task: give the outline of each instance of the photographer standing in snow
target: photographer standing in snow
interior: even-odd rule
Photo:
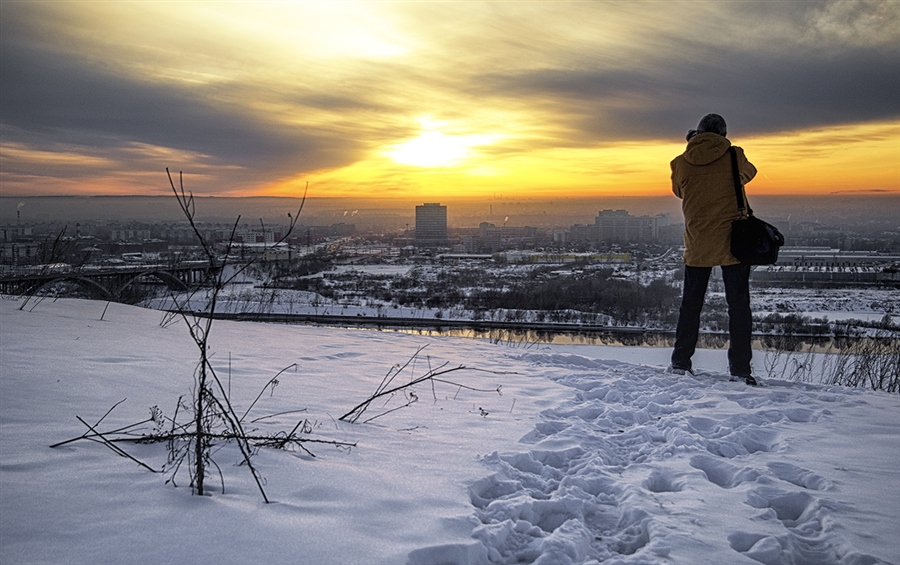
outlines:
[[[669,371],[677,375],[692,371],[692,357],[695,351],[699,333],[700,317],[712,267],[719,266],[722,272],[729,317],[729,337],[728,359],[730,374],[752,385],[757,383],[751,375],[751,318],[749,287],[750,266],[741,264],[730,252],[731,222],[741,217],[736,202],[732,163],[729,153],[730,142],[726,137],[727,132],[725,120],[717,114],[708,114],[702,118],[696,130],[690,130],[687,135],[688,144],[684,153],[671,162],[673,192],[681,199],[685,225],[684,238],[684,271],[683,294]],[[735,146],[739,173],[743,185],[755,177],[757,170],[747,159],[740,147]]]

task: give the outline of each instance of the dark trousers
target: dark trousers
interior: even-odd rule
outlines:
[[[752,317],[750,307],[749,278],[751,266],[746,265],[721,266],[729,317],[729,333],[730,339],[728,351],[729,368],[731,375],[742,376],[750,375]],[[692,369],[691,359],[695,351],[699,333],[700,317],[712,268],[685,266],[683,294],[676,334],[675,344],[671,360],[674,368]]]

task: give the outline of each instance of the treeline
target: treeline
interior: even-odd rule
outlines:
[[[510,310],[561,311],[570,310],[607,315],[621,322],[629,324],[672,324],[677,318],[679,291],[663,280],[655,280],[645,286],[636,281],[613,277],[611,271],[595,271],[588,274],[565,276],[539,281],[532,284],[518,283],[507,289],[484,288],[474,291],[465,302],[468,309],[475,310],[505,309]]]
[[[558,319],[563,311],[608,316],[619,323],[665,326],[675,326],[681,291],[664,280],[655,280],[645,285],[637,281],[619,276],[611,269],[582,270],[574,268],[567,272],[560,272],[559,266],[520,273],[498,272],[468,268],[450,268],[434,271],[415,268],[406,275],[363,275],[359,273],[329,274],[328,278],[301,278],[290,281],[290,288],[315,292],[329,299],[372,299],[397,306],[443,310],[462,309],[478,313],[502,310],[536,312],[540,318]]]

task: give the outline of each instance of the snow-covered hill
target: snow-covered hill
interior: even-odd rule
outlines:
[[[265,504],[234,448],[226,447],[213,454],[223,473],[225,492],[193,497],[184,477],[177,476],[178,488],[97,443],[82,441],[51,449],[49,445],[84,433],[76,415],[92,423],[125,398],[102,423],[107,430],[145,419],[154,405],[171,417],[180,396],[190,395],[197,356],[183,323],[165,323],[161,312],[114,304],[76,300],[38,301],[19,311],[19,301],[3,299],[0,310],[0,563],[176,563],[358,565],[615,564],[770,564],[863,565],[900,563],[900,396],[770,379],[755,389],[713,375],[724,363],[724,351],[699,351],[696,362],[709,375],[678,377],[664,374],[668,350],[587,346],[499,345],[477,340],[272,324],[216,322],[211,341],[214,366],[229,381],[235,405],[247,407],[270,378],[295,362],[299,366],[282,374],[273,393],[262,398],[248,420],[274,414],[253,424],[264,432],[291,429],[301,417],[313,422],[312,438],[356,442],[352,450],[310,445],[315,456],[262,449],[255,458],[273,503]],[[416,389],[417,402],[365,424],[348,424],[337,419],[373,391],[391,367],[404,363],[427,345],[403,375],[408,379],[444,362],[476,369],[453,372],[454,381],[481,388],[502,387],[502,394],[475,392],[440,383]],[[157,469],[166,461],[163,445],[122,445],[128,452]]]

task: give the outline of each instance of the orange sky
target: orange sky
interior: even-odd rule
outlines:
[[[397,163],[387,154],[375,154],[348,167],[278,182],[263,188],[262,193],[273,195],[295,195],[308,179],[316,189],[335,196],[353,196],[361,185],[386,194],[419,195],[425,199],[435,195],[456,196],[490,196],[496,194],[531,196],[622,194],[639,196],[667,194],[670,189],[668,162],[684,149],[684,142],[625,142],[614,146],[590,148],[553,148],[531,152],[527,155],[493,156],[488,148],[473,147],[465,158],[438,167],[433,161],[440,155],[440,146],[425,152],[427,163]],[[853,125],[734,139],[734,143],[742,145],[760,172],[750,187],[756,194],[810,194],[839,191],[900,190],[900,122]]]
[[[593,3],[223,2],[134,3],[4,1],[0,33],[0,192],[4,195],[77,194],[163,194],[168,191],[165,168],[185,172],[186,187],[202,195],[296,195],[309,183],[311,195],[422,198],[516,196],[665,195],[670,190],[668,162],[684,148],[684,132],[711,110],[726,116],[732,141],[742,146],[761,173],[747,189],[760,194],[825,193],[840,191],[900,191],[900,111],[894,87],[900,86],[900,2]],[[694,33],[698,21],[707,22],[703,34]]]

